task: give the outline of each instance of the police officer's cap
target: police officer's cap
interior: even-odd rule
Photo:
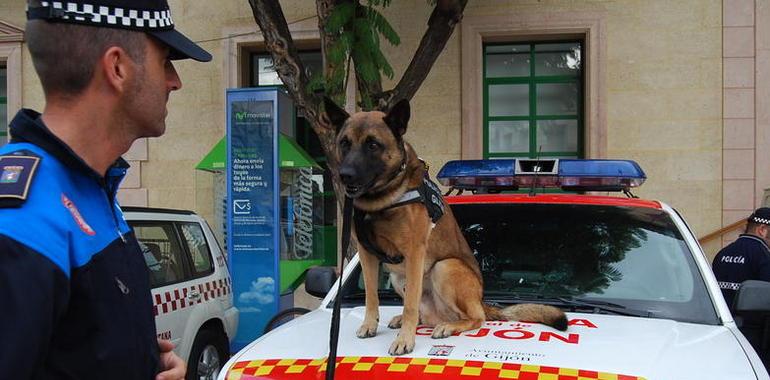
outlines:
[[[146,32],[164,43],[171,49],[171,59],[182,59],[191,58],[198,61],[206,62],[211,60],[211,55],[181,33],[175,30],[167,0],[72,0],[68,1],[41,1],[41,7],[28,7],[27,16],[28,20],[41,19],[51,22],[71,23],[94,26],[133,30]]]
[[[756,209],[748,219],[749,222],[758,223],[768,225],[770,225],[770,207],[763,207]]]

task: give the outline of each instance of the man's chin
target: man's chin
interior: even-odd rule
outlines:
[[[165,132],[166,127],[165,128],[165,124],[159,127],[145,130],[138,138],[153,138],[162,136]]]

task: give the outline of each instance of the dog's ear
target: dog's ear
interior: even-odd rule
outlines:
[[[408,99],[403,99],[394,105],[384,118],[385,123],[389,126],[397,138],[400,139],[406,132],[408,122],[410,118],[410,107]]]
[[[344,123],[350,116],[347,112],[338,106],[333,100],[326,96],[324,96],[325,112],[327,116],[338,133]]]

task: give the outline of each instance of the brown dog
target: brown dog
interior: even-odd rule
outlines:
[[[404,301],[403,314],[392,319],[389,328],[401,328],[389,351],[390,355],[401,355],[413,351],[417,322],[434,327],[432,338],[445,338],[455,333],[479,328],[485,320],[519,320],[542,323],[566,331],[567,321],[563,312],[555,307],[531,304],[520,304],[501,309],[483,304],[482,276],[478,265],[449,208],[439,194],[426,192],[426,168],[411,146],[403,140],[411,112],[407,100],[397,103],[388,114],[377,111],[356,113],[351,116],[326,98],[326,114],[337,129],[336,152],[339,164],[339,180],[348,196],[352,198],[356,214],[354,225],[359,245],[359,256],[364,277],[366,311],[363,323],[356,333],[359,338],[376,336],[379,317],[378,282],[379,260],[389,270],[392,284]],[[402,202],[405,195],[411,194],[413,189],[421,189],[420,196],[425,202]],[[434,223],[429,211],[444,211]]]

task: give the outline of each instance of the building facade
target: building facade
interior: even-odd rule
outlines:
[[[624,158],[639,161],[649,179],[636,193],[641,197],[660,199],[680,210],[697,236],[704,236],[745,217],[765,200],[765,190],[770,184],[770,108],[766,103],[770,96],[770,0],[604,1],[470,0],[458,27],[412,102],[412,118],[406,137],[435,170],[451,159],[535,156],[548,157]],[[252,86],[266,69],[264,43],[247,1],[223,0],[212,2],[170,0],[176,25],[215,56],[211,63],[176,62],[184,88],[170,97],[166,133],[162,138],[138,141],[126,155],[133,165],[120,193],[123,204],[192,209],[211,220],[214,213],[215,185],[212,173],[194,170],[196,165],[225,134],[224,89]],[[21,107],[41,109],[43,94],[23,42],[24,2],[5,0],[0,3],[0,118],[9,118]],[[397,77],[383,82],[384,88],[392,87],[408,65],[426,27],[431,8],[426,0],[395,1],[383,12],[402,38],[398,47],[382,44]],[[310,60],[321,56],[315,4],[312,0],[280,1],[296,44]],[[704,244],[710,255],[739,232],[733,229]]]

